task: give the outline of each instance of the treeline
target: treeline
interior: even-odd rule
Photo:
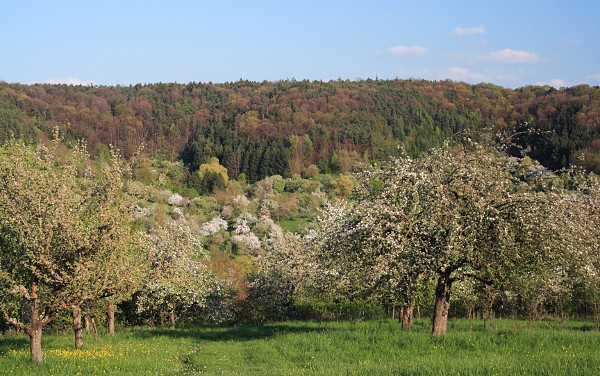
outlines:
[[[376,160],[397,154],[400,147],[412,156],[439,145],[451,137],[501,138],[510,141],[509,153],[526,154],[552,169],[578,164],[596,172],[600,171],[600,88],[584,85],[558,90],[548,87],[531,86],[512,90],[489,84],[472,85],[449,81],[434,82],[417,80],[309,81],[259,82],[244,81],[221,84],[203,83],[120,86],[23,85],[0,82],[0,143],[12,137],[31,139],[49,136],[56,125],[67,139],[86,139],[91,151],[102,150],[110,144],[119,148],[125,156],[131,155],[144,143],[148,152],[172,159],[182,158],[193,170],[215,156],[234,179],[243,172],[250,182],[272,175],[290,176],[316,166],[323,172],[347,171],[355,161]]]

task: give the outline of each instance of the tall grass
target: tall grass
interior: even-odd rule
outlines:
[[[24,337],[0,337],[0,374],[121,374],[294,375],[585,375],[600,375],[600,333],[592,330],[590,323],[580,322],[557,323],[544,321],[532,329],[525,322],[498,320],[491,329],[484,330],[480,322],[471,326],[467,321],[459,320],[449,322],[448,334],[441,338],[432,338],[429,333],[429,323],[425,320],[417,321],[413,332],[402,332],[397,322],[388,320],[358,322],[289,322],[263,326],[211,327],[190,327],[173,330],[164,329],[140,329],[118,334],[115,338],[101,337],[97,343],[88,338],[83,351],[73,351],[71,335],[44,337],[45,362],[40,367],[28,361],[28,345]]]

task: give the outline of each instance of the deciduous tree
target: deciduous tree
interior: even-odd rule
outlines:
[[[127,217],[127,205],[121,194],[123,171],[117,156],[99,171],[93,170],[84,147],[80,145],[66,153],[58,140],[50,148],[27,146],[14,141],[0,147],[0,234],[4,242],[0,256],[0,285],[2,290],[0,307],[6,320],[29,334],[32,360],[42,362],[41,338],[43,329],[61,308],[70,308],[74,315],[74,325],[77,347],[82,346],[80,306],[87,301],[93,301],[109,293],[109,286],[119,277],[117,266],[113,261],[130,250],[128,224],[122,219]]]
[[[407,157],[396,159],[366,172],[359,177],[358,203],[332,206],[325,214],[326,220],[313,232],[316,262],[326,266],[346,291],[376,290],[382,286],[387,294],[394,293],[403,296],[408,309],[419,280],[431,280],[435,285],[435,301],[432,319],[432,334],[436,336],[445,334],[453,282],[471,277],[487,284],[499,283],[515,270],[523,272],[536,266],[538,260],[550,251],[547,219],[556,206],[551,195],[534,191],[533,186],[516,177],[516,160],[503,157],[493,151],[476,147],[472,150],[460,147],[446,147],[432,150],[416,161]]]
[[[148,278],[137,297],[137,306],[138,312],[148,312],[158,315],[161,321],[168,321],[172,327],[176,324],[177,315],[182,315],[193,306],[202,307],[205,303],[215,278],[207,267],[206,252],[199,237],[192,232],[190,228],[172,221],[165,221],[163,225],[154,229],[144,237],[144,241],[147,252],[150,271]]]

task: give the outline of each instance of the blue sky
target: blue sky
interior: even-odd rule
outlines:
[[[389,0],[347,1],[273,1],[190,1],[175,0],[165,1],[84,1],[18,1],[0,0],[0,81],[26,83],[40,82],[108,85],[163,82],[231,82],[241,78],[256,81],[290,79],[303,80],[421,78],[431,80],[449,79],[471,83],[491,82],[508,88],[547,83],[557,87],[581,84],[600,85],[600,0],[549,0],[395,1]]]

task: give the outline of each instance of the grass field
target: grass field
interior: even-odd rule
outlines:
[[[41,365],[32,364],[29,360],[27,337],[0,336],[0,374],[74,375],[109,374],[169,375],[174,374],[243,375],[600,375],[600,333],[591,329],[591,323],[573,321],[559,324],[550,321],[537,323],[536,328],[531,328],[521,321],[497,320],[494,328],[483,330],[481,323],[474,323],[471,328],[467,321],[459,320],[449,322],[448,333],[444,338],[433,338],[429,335],[428,320],[417,321],[413,332],[401,332],[397,322],[389,320],[354,322],[294,322],[257,326],[214,327],[204,326],[186,327],[173,330],[145,328],[118,333],[116,337],[101,336],[96,343],[88,336],[83,350],[73,350],[71,335],[44,335],[43,342],[45,362]]]
[[[295,220],[290,220],[278,221],[277,223],[283,230],[295,233],[299,233],[305,230],[308,225],[309,225],[311,221],[306,219],[293,219]]]

